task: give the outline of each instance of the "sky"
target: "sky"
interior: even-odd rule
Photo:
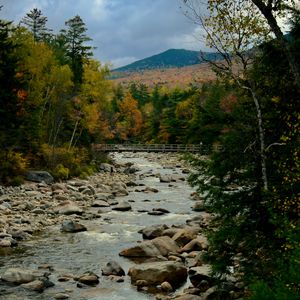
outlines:
[[[113,67],[119,67],[140,59],[162,52],[171,48],[179,49],[200,50],[207,50],[204,44],[200,42],[201,36],[201,32],[199,28],[184,16],[182,9],[180,8],[181,0],[0,0],[0,5],[4,5],[0,13],[0,18],[12,21],[18,23],[28,12],[34,8],[40,9],[43,15],[48,18],[47,27],[53,29],[55,33],[65,27],[64,23],[78,14],[85,23],[88,30],[86,34],[94,40],[90,44],[98,48],[94,50],[94,57],[104,63],[111,63]]]

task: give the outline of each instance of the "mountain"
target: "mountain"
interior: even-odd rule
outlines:
[[[153,56],[139,60],[130,64],[113,70],[113,72],[131,72],[148,70],[159,69],[176,68],[194,65],[204,62],[206,60],[217,60],[221,59],[221,55],[217,53],[204,52],[194,51],[182,49],[169,49],[169,50]]]

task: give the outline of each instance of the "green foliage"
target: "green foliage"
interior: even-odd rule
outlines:
[[[55,179],[58,180],[65,180],[69,178],[69,169],[63,166],[65,165],[62,164],[58,164],[55,168],[52,173]]]
[[[21,24],[23,24],[27,26],[32,33],[35,41],[45,41],[50,39],[51,37],[51,33],[49,32],[53,31],[46,28],[47,18],[48,17],[43,16],[41,10],[34,8],[28,13],[26,15],[21,21]]]
[[[61,34],[64,38],[65,44],[65,48],[67,51],[67,55],[70,59],[71,67],[74,76],[73,81],[76,87],[82,83],[83,71],[83,66],[87,58],[89,58],[92,54],[92,47],[85,45],[85,43],[92,40],[86,34],[87,29],[84,22],[79,15],[77,15],[65,22],[67,28],[61,30]]]
[[[22,175],[24,175],[28,167],[28,163],[27,159],[23,157],[24,156],[20,153],[15,151],[10,150],[8,151],[1,151],[0,156],[1,165],[0,166],[0,182],[1,182],[8,185],[18,185],[22,183],[23,179]]]

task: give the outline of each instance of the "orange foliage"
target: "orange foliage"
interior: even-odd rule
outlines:
[[[116,130],[119,135],[121,139],[126,140],[130,137],[134,137],[138,135],[141,131],[143,122],[142,118],[142,114],[138,107],[138,103],[129,92],[124,99],[118,103],[119,112],[117,115]]]
[[[231,113],[235,105],[237,104],[238,100],[237,101],[237,96],[232,94],[230,94],[221,99],[220,103],[220,107],[223,111],[227,113]]]

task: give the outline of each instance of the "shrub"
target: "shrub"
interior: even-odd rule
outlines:
[[[17,185],[22,183],[22,176],[26,171],[28,164],[28,163],[27,159],[22,156],[24,155],[20,153],[12,150],[8,150],[0,153],[0,162],[1,160],[0,169],[0,181],[5,184],[9,185],[12,184]]]
[[[57,179],[61,179],[65,180],[68,179],[69,175],[69,169],[65,167],[63,166],[65,165],[59,164],[58,164],[54,170],[53,173],[54,178]]]

